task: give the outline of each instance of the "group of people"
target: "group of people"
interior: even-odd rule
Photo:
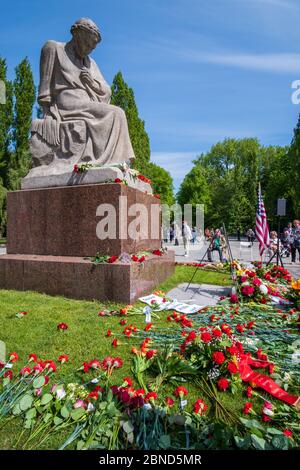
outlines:
[[[298,251],[298,258],[300,263],[300,220],[297,219],[292,222],[288,223],[287,227],[284,228],[283,233],[280,239],[278,241],[278,235],[276,231],[270,231],[270,253],[271,255],[277,252],[279,244],[279,248],[280,252],[288,257],[291,255],[291,262],[294,263],[296,262],[296,256]]]
[[[163,239],[165,243],[173,243],[177,246],[179,246],[181,238],[184,246],[184,256],[188,257],[189,251],[190,243],[195,244],[197,241],[199,236],[201,235],[198,230],[195,226],[191,228],[188,224],[187,221],[183,221],[181,228],[177,223],[171,224],[170,228],[163,228]]]

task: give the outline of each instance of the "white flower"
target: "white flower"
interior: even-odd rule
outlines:
[[[267,408],[263,408],[263,413],[268,416],[273,416],[274,414],[274,413],[271,409]]]
[[[268,289],[266,285],[265,284],[261,284],[259,287],[260,292],[265,295],[268,293]]]
[[[65,397],[66,396],[66,392],[63,387],[62,388],[58,388],[55,392],[57,397],[59,400]]]
[[[89,403],[87,407],[87,411],[90,412],[94,411],[95,409],[94,405],[91,403]]]

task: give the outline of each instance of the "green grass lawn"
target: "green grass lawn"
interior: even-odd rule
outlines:
[[[69,381],[77,380],[81,382],[83,373],[75,371],[81,366],[83,362],[96,358],[102,360],[106,355],[119,356],[125,361],[123,367],[115,372],[116,383],[121,383],[123,378],[128,375],[132,376],[130,369],[132,356],[131,351],[132,346],[140,346],[141,340],[137,338],[126,338],[122,333],[124,326],[120,325],[120,317],[98,317],[98,311],[105,309],[118,309],[122,305],[92,301],[82,301],[50,296],[32,292],[22,292],[3,290],[0,293],[0,340],[5,341],[7,353],[15,351],[20,355],[19,367],[25,363],[29,354],[34,352],[41,359],[51,359],[56,361],[60,354],[69,354],[69,362],[59,367],[56,375],[57,379],[62,378]],[[174,275],[156,288],[166,291],[176,286],[180,283],[189,281],[196,268],[185,266],[177,266]],[[193,282],[200,283],[208,283],[220,285],[230,285],[230,276],[226,273],[210,272],[199,268]],[[18,426],[19,420],[15,419],[0,430],[0,448],[4,449],[11,448],[21,430]],[[162,312],[159,319],[154,320],[153,331],[158,331],[162,328],[178,328],[173,323],[167,322],[166,318],[169,313]],[[127,325],[132,323],[142,330],[145,326],[144,319],[142,315],[127,316]],[[57,331],[57,325],[62,322],[67,323],[69,328],[65,331]],[[191,397],[199,398],[199,391],[192,387],[190,391]],[[114,349],[111,344],[113,338],[117,338],[121,344]],[[16,317],[16,312],[27,311],[27,315],[21,318]],[[55,439],[46,443],[45,447],[56,447]],[[106,338],[106,333],[108,329],[112,330],[113,336]]]

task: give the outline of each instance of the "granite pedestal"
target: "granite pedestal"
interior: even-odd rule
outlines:
[[[126,264],[119,261],[109,264],[103,263],[95,265],[88,259],[98,253],[118,256],[122,253],[134,254],[144,250],[150,252],[161,247],[160,213],[160,201],[154,197],[139,190],[122,184],[96,184],[15,191],[8,194],[8,210],[7,255],[0,256],[0,288],[25,291],[29,290],[54,295],[60,295],[76,299],[87,299],[106,300],[131,303],[141,296],[152,291],[154,287],[173,274],[175,264],[174,252],[169,252],[161,256],[150,254],[143,263],[131,262]],[[99,239],[99,225],[105,216],[103,209],[108,203],[116,215],[116,238]],[[141,214],[140,210],[145,213],[134,239],[130,230],[130,224],[134,223]]]

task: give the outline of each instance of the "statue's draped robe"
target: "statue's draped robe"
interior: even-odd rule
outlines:
[[[41,53],[39,93],[38,100],[41,105],[48,104],[59,114],[57,122],[48,118],[50,123],[54,125],[46,126],[49,143],[55,141],[55,124],[58,130],[60,121],[83,121],[85,126],[86,143],[80,161],[91,161],[102,165],[123,162],[135,158],[128,132],[127,120],[124,111],[120,108],[109,104],[111,95],[111,89],[104,79],[95,61],[88,57],[81,60],[76,57],[70,45],[49,40],[44,46]],[[95,83],[97,91],[92,90],[89,86],[81,81],[80,75],[83,69],[88,69]],[[68,134],[68,127],[64,126],[64,135],[60,134],[58,138],[65,154],[72,136]]]

